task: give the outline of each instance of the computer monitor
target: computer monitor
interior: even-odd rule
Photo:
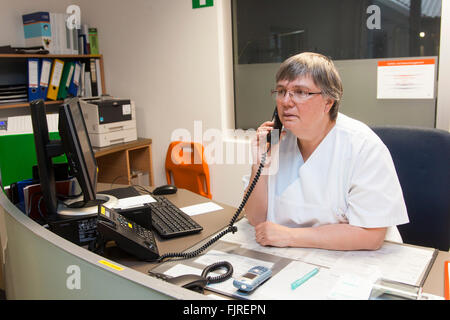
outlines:
[[[56,194],[55,181],[55,177],[53,169],[53,163],[52,158],[62,154],[63,152],[62,146],[60,141],[50,141],[46,115],[44,100],[35,100],[30,103],[31,116],[34,135],[34,139],[39,173],[41,188],[48,218],[52,218],[56,216],[58,203]]]
[[[73,98],[59,107],[59,115],[58,128],[61,140],[50,140],[49,135],[44,100],[31,101],[30,105],[40,182],[48,217],[53,218],[59,215],[75,216],[96,213],[98,204],[107,202],[111,206],[117,199],[111,196],[96,194],[97,174],[97,165],[79,103],[78,98]],[[73,201],[69,204],[58,201],[55,189],[55,181],[52,158],[65,153],[73,176],[77,179],[82,192],[82,197]]]
[[[62,143],[63,149],[67,158],[73,174],[77,179],[83,194],[83,202],[77,204],[81,207],[85,205],[81,203],[86,203],[96,200],[97,168],[96,160],[94,155],[82,113],[77,98],[75,98],[60,106],[59,115],[58,128]]]

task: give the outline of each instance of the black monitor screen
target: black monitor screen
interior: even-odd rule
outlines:
[[[53,169],[53,163],[52,158],[57,156],[63,153],[62,147],[60,141],[51,141],[49,138],[49,134],[46,116],[45,104],[43,100],[35,100],[30,103],[31,117],[32,121],[35,145],[40,182],[44,201],[46,206],[47,214],[50,218],[56,216],[57,210],[57,198],[55,184],[55,175]]]
[[[59,131],[61,138],[63,147],[73,174],[77,179],[83,192],[84,200],[84,204],[95,199],[95,194],[97,178],[97,165],[89,138],[82,112],[77,98],[73,98],[67,103],[61,105],[59,113]]]
[[[73,119],[78,137],[78,139],[88,175],[89,179],[91,180],[91,184],[95,187],[97,179],[97,165],[92,148],[82,113],[80,108],[79,103],[75,104],[69,106],[72,113]]]

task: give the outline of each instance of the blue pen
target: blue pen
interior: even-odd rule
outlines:
[[[295,281],[291,284],[291,289],[294,290],[298,287],[304,283],[319,272],[319,270],[318,268],[314,268],[314,269],[305,275],[301,278]]]

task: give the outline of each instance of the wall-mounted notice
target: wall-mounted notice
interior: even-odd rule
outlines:
[[[436,62],[434,58],[428,58],[426,59],[402,60],[386,60],[378,62],[377,79],[377,99],[433,99],[435,96],[435,72]]]

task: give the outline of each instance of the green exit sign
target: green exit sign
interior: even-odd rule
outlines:
[[[192,3],[193,9],[207,7],[212,7],[213,5],[213,0],[192,0]]]

